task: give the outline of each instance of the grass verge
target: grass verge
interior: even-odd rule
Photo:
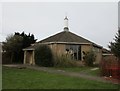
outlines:
[[[13,68],[3,67],[3,74],[2,79],[3,89],[117,89],[118,87],[118,85],[99,82],[98,81],[94,81],[81,78],[72,77],[66,76],[50,73],[34,70],[28,69],[21,69]]]

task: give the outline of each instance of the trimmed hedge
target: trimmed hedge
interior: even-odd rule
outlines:
[[[51,49],[50,50],[49,46],[42,44],[40,45],[38,45],[35,50],[35,64],[39,66],[43,66],[48,67],[54,66],[53,57],[53,55]]]

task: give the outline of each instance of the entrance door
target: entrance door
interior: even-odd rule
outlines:
[[[26,60],[26,64],[32,64],[33,60],[33,51],[27,51]]]

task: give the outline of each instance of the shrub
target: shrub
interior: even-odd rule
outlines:
[[[89,51],[91,52],[87,52],[85,53],[84,51],[84,56],[85,54],[84,58],[85,64],[88,66],[93,66],[93,62],[95,61],[96,57],[93,51]]]
[[[51,49],[50,50],[49,46],[45,45],[41,44],[43,45],[38,45],[35,50],[35,63],[40,66],[50,67],[53,66],[53,57]]]
[[[54,66],[57,67],[74,67],[81,66],[74,60],[72,60],[70,56],[62,55],[61,56],[57,56],[56,59],[55,61],[54,59]]]
[[[3,52],[2,55],[2,64],[11,64],[12,63],[11,59],[11,55],[7,52]]]

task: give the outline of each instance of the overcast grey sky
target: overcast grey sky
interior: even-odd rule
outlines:
[[[25,31],[25,33],[33,33],[38,40],[40,40],[48,37],[59,32],[63,31],[64,22],[64,18],[66,14],[66,12],[69,20],[69,25],[70,31],[89,40],[94,42],[106,48],[109,43],[109,42],[113,40],[114,36],[117,32],[118,24],[118,3],[116,2],[65,2],[56,2],[58,3],[53,2],[47,3],[49,2],[34,2],[28,3],[30,2],[24,3],[8,3],[8,2],[2,4],[2,28],[3,40],[5,39],[6,35],[16,32],[20,32]]]

